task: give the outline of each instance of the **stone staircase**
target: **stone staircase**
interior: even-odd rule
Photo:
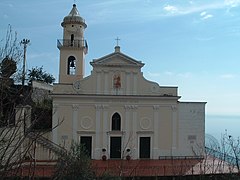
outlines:
[[[39,144],[55,153],[58,156],[62,156],[66,154],[67,152],[68,151],[64,148],[55,143],[44,137],[38,133],[32,132],[30,132],[25,135],[30,139],[35,141]]]

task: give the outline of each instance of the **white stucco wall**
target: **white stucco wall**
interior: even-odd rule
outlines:
[[[189,154],[196,155],[202,155],[203,152],[204,154],[205,134],[205,102],[180,102],[178,106],[179,110],[179,126],[178,124],[179,138],[178,143],[179,147],[179,151],[175,153],[184,156]]]

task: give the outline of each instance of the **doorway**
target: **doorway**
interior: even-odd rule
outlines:
[[[151,138],[149,137],[140,137],[140,143],[139,147],[140,145],[140,150],[139,155],[140,153],[140,158],[142,158],[149,159],[150,157],[150,152],[151,146],[150,141],[151,143]]]
[[[80,140],[80,144],[84,146],[86,151],[86,155],[90,158],[91,158],[92,146],[92,137],[90,136],[81,136]]]
[[[114,158],[119,159],[121,158],[121,137],[110,137],[110,158]]]

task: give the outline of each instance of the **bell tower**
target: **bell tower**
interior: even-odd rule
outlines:
[[[65,16],[61,25],[63,28],[63,39],[58,39],[57,44],[57,46],[60,51],[59,79],[59,83],[72,83],[76,80],[78,79],[82,79],[84,75],[84,66],[85,68],[84,59],[88,49],[87,45],[87,41],[84,38],[84,31],[87,26],[84,19],[81,17],[76,7],[76,4],[73,4],[72,10],[70,12],[66,17]]]

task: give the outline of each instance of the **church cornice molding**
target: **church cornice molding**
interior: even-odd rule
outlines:
[[[94,131],[80,130],[82,131],[78,130],[77,133],[78,134],[89,134],[93,135],[97,133]]]
[[[144,66],[145,64],[140,61],[134,59],[122,53],[118,52],[115,52],[105,56],[98,59],[93,59],[93,61],[89,63],[94,67],[98,66],[102,67],[106,66],[104,67],[136,67],[140,68]],[[128,64],[122,63],[108,63],[113,59],[115,58],[119,58],[126,62],[128,62]]]
[[[109,131],[105,133],[107,133],[107,135],[125,135],[126,133],[126,131]]]
[[[103,99],[101,98],[110,99],[144,99],[152,99],[157,100],[155,99],[170,100],[177,100],[182,97],[180,96],[173,96],[155,95],[121,95],[103,94],[85,94],[77,93],[79,94],[74,93],[68,94],[64,94],[60,93],[62,94],[52,94],[52,97],[67,98],[72,98],[76,99],[77,97],[81,98],[96,99]]]
[[[142,130],[144,131],[137,131],[136,134],[154,134],[154,131],[146,131]]]
[[[97,64],[93,66],[96,67],[122,67],[120,68],[125,67],[137,67],[135,68],[140,67],[142,66],[138,66],[131,64],[124,64],[118,63],[120,64]]]

